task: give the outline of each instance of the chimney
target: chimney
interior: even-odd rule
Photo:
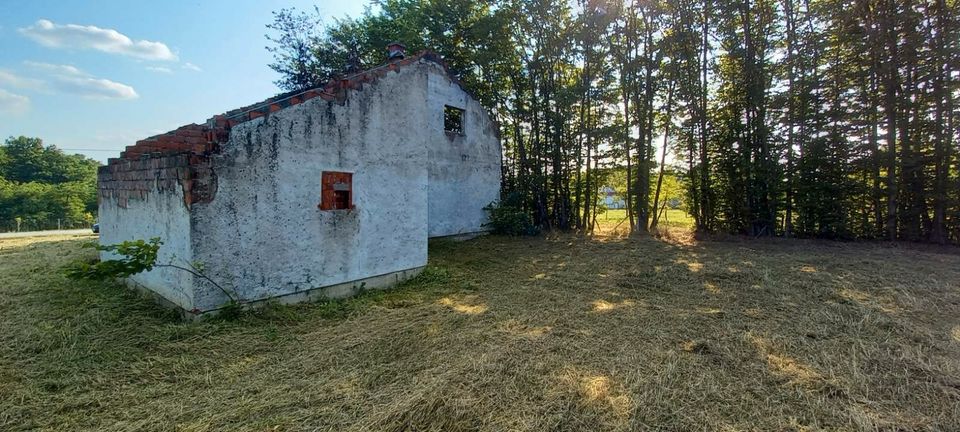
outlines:
[[[387,45],[388,56],[387,57],[388,61],[394,61],[403,59],[405,56],[406,47],[402,44],[398,42],[392,42]]]

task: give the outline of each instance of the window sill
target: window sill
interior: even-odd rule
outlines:
[[[331,208],[327,209],[323,208],[322,204],[318,204],[317,208],[322,211],[352,211],[356,209],[356,206],[354,205],[348,208]]]

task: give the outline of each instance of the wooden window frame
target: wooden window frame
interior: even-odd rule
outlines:
[[[353,200],[354,194],[352,184],[352,179],[353,173],[332,171],[323,171],[321,175],[321,201],[318,207],[321,210],[351,210],[355,208]],[[342,196],[346,194],[345,198]]]

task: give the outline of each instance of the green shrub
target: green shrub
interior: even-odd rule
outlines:
[[[510,196],[501,201],[496,201],[483,208],[489,215],[489,222],[484,226],[489,226],[495,234],[516,236],[527,235],[536,235],[539,231],[532,221],[532,217],[518,206]]]
[[[115,278],[125,278],[146,271],[152,270],[156,263],[158,251],[162,243],[159,238],[152,238],[148,242],[143,240],[125,241],[119,244],[105,246],[94,243],[85,244],[84,247],[91,247],[101,251],[109,251],[122,257],[118,259],[97,261],[92,263],[84,262],[76,262],[67,267],[66,272],[67,276],[74,279],[104,280]]]
[[[221,313],[224,317],[233,317],[238,315],[242,301],[236,293],[223,287],[204,273],[204,265],[200,262],[185,263],[186,267],[171,263],[157,263],[158,253],[160,247],[163,243],[160,238],[153,238],[148,241],[140,240],[132,240],[112,245],[100,245],[92,242],[83,246],[92,247],[100,251],[107,251],[119,256],[119,259],[99,260],[91,262],[75,262],[67,266],[65,270],[66,276],[72,279],[105,280],[124,278],[157,268],[171,268],[187,272],[208,282],[226,295],[230,300]]]

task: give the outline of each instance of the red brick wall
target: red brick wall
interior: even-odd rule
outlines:
[[[146,156],[138,160],[116,160],[105,166],[101,166],[98,173],[98,199],[108,198],[116,201],[119,206],[126,208],[129,200],[145,199],[148,193],[172,193],[177,187],[183,191],[185,205],[189,207],[192,203],[207,202],[213,199],[216,189],[216,178],[208,156],[185,153]]]

